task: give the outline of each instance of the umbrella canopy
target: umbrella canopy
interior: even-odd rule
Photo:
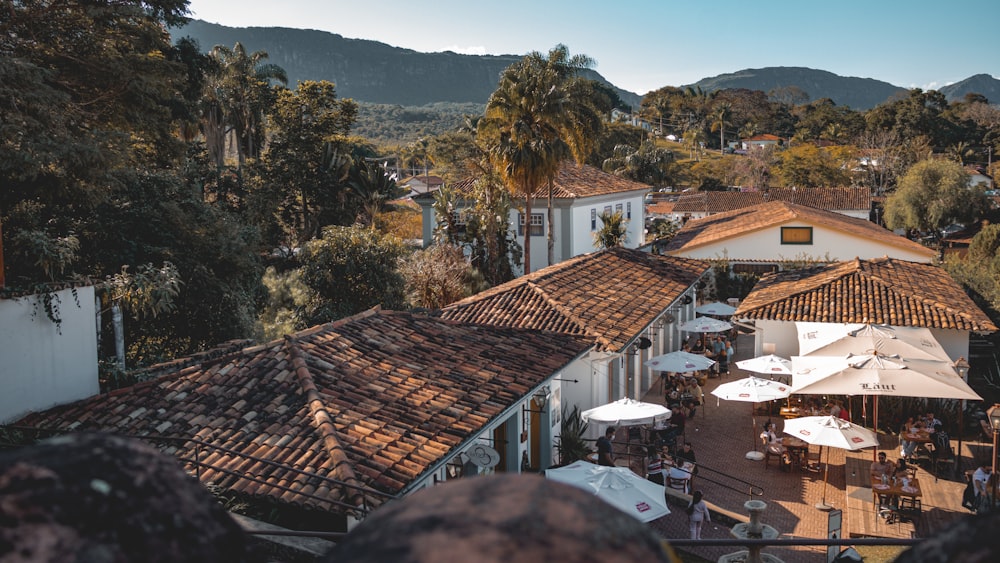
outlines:
[[[643,522],[649,522],[671,513],[666,504],[664,487],[636,475],[629,468],[601,466],[584,461],[578,461],[567,466],[544,471],[546,478],[568,484],[589,492],[609,504]]]
[[[785,384],[771,380],[767,380],[751,376],[747,378],[722,384],[712,390],[711,394],[725,400],[749,402],[764,402],[788,397],[791,392],[791,387]]]
[[[791,360],[771,354],[762,356],[736,362],[736,366],[743,370],[758,373],[772,375],[792,375],[792,364]]]
[[[929,329],[921,327],[896,327],[885,325],[796,322],[799,341],[799,354],[831,356],[869,353],[873,351],[885,355],[898,355],[903,358],[931,359],[951,361],[948,355]]]
[[[705,304],[698,306],[695,310],[696,313],[709,315],[722,316],[730,316],[736,311],[736,307],[731,306],[725,303],[717,302]]]
[[[879,443],[876,435],[873,431],[834,416],[812,416],[786,420],[784,424],[784,432],[801,439],[809,444],[832,447],[849,450],[857,450],[869,447],[877,447]]]
[[[645,362],[644,365],[648,366],[657,371],[667,371],[680,373],[694,371],[706,370],[717,362],[701,354],[695,354],[683,351],[675,351],[669,353],[656,356]]]
[[[728,322],[708,317],[696,317],[695,319],[691,319],[678,325],[679,330],[683,331],[692,332],[711,333],[729,331],[733,326]]]
[[[582,422],[594,422],[606,424],[629,426],[647,424],[652,424],[655,419],[666,419],[671,415],[671,410],[663,405],[652,403],[645,403],[627,397],[619,400],[584,411],[580,414]]]
[[[895,396],[983,400],[960,376],[949,362],[939,360],[909,359],[878,354],[852,354],[845,356],[797,356],[792,358],[793,368],[793,394],[829,394]]]

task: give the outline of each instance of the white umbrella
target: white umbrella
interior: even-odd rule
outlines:
[[[630,426],[636,425],[651,424],[657,419],[669,418],[671,410],[660,404],[641,402],[627,397],[619,400],[584,411],[580,415],[582,422],[595,422],[604,424]]]
[[[633,473],[629,468],[601,466],[584,461],[578,461],[567,466],[544,471],[546,478],[568,484],[589,492],[609,504],[643,522],[648,522],[670,514],[666,503],[664,486],[656,484]]]
[[[786,420],[784,426],[784,432],[793,436],[797,437],[810,444],[850,450],[857,450],[869,447],[877,447],[879,443],[875,433],[863,427],[833,416],[813,416]],[[823,501],[815,506],[821,510],[831,510],[825,501],[828,473],[829,451],[827,449],[827,462],[824,466],[824,478]]]
[[[850,353],[859,354],[874,351],[886,355],[898,355],[904,358],[933,359],[951,361],[947,353],[929,330],[922,327],[897,327],[885,325],[796,322],[799,341],[799,355],[819,355],[830,356],[845,355]]]
[[[790,376],[792,373],[792,364],[791,360],[771,354],[760,356],[736,362],[736,366],[741,369],[747,371],[775,376],[785,375]]]
[[[762,379],[751,376],[747,378],[722,384],[717,387],[710,393],[721,399],[754,403],[769,401],[788,397],[791,391],[790,386],[775,381]],[[752,426],[751,431],[753,450],[746,454],[747,459],[762,460],[764,455],[756,451],[756,425],[754,411],[751,403]]]
[[[951,363],[942,360],[910,359],[871,353],[842,356],[797,356],[792,358],[793,370],[793,394],[832,394],[923,397],[983,400],[958,374]]]
[[[736,307],[731,306],[725,303],[717,302],[705,304],[699,306],[695,309],[695,313],[719,316],[730,316],[736,311]]]
[[[689,332],[711,333],[729,331],[732,327],[731,323],[709,317],[697,317],[694,319],[690,319],[678,325],[679,330]]]
[[[683,351],[676,351],[656,356],[643,363],[648,366],[657,371],[665,371],[681,373],[685,372],[705,370],[709,368],[717,362],[701,354],[695,354]]]

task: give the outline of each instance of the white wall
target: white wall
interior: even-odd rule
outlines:
[[[58,301],[58,316],[62,321],[59,327],[47,317],[39,297],[0,300],[0,422],[10,422],[29,412],[43,409],[95,395],[99,392],[98,374],[95,300],[93,287],[81,287],[74,290],[62,290],[54,294]]]
[[[807,258],[836,261],[844,261],[856,258],[873,259],[888,256],[901,260],[928,263],[934,256],[888,244],[882,240],[870,239],[852,235],[824,227],[796,221],[751,232],[747,232],[735,237],[714,243],[670,253],[690,258],[707,259],[718,259],[724,256],[731,260],[771,260],[780,261]],[[780,244],[781,226],[790,227],[813,227],[813,244]],[[885,237],[895,236],[886,231]]]

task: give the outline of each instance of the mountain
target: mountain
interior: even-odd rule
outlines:
[[[396,104],[404,106],[420,106],[440,102],[485,104],[496,87],[501,71],[520,59],[520,55],[483,56],[458,54],[453,52],[423,53],[370,40],[345,38],[330,32],[273,27],[234,28],[192,19],[186,26],[170,30],[174,40],[187,35],[197,40],[203,51],[208,51],[217,44],[231,47],[238,41],[250,52],[261,50],[268,52],[268,62],[282,67],[288,75],[290,87],[303,80],[328,80],[335,83],[339,97],[380,104]],[[625,103],[637,106],[642,98],[637,94],[617,88],[594,71],[586,71],[585,76],[612,86]]]
[[[1000,103],[1000,81],[987,74],[978,74],[964,80],[939,88],[938,91],[945,95],[948,101],[962,100],[966,93],[977,93],[986,97],[992,105]]]
[[[743,88],[766,92],[778,88],[796,86],[802,89],[810,96],[810,101],[829,97],[839,106],[847,106],[856,110],[867,110],[900,93],[905,94],[907,90],[888,83],[869,78],[843,77],[830,72],[802,67],[768,67],[759,69],[746,69],[736,72],[703,79],[689,86],[699,87],[704,91],[712,91],[733,88]]]

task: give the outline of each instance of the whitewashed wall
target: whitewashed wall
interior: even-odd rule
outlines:
[[[75,290],[76,298],[70,289],[55,292],[59,302],[58,314],[62,321],[59,327],[46,316],[39,297],[0,300],[0,422],[10,422],[29,412],[89,397],[99,392],[97,355],[96,319],[94,291],[92,287],[80,287]]]

